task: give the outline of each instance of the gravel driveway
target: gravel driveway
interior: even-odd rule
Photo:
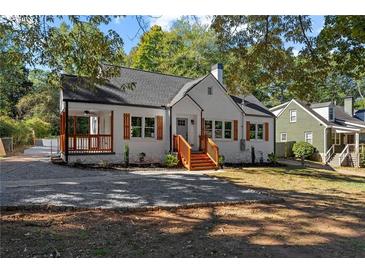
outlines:
[[[73,168],[51,164],[47,158],[10,157],[1,160],[1,206],[13,206],[37,204],[91,208],[97,207],[104,208],[132,208],[155,207],[173,207],[197,204],[201,205],[211,203],[261,201],[276,201],[277,199],[255,191],[237,186],[229,182],[205,175],[201,172],[147,170],[130,172],[124,171],[104,171]]]

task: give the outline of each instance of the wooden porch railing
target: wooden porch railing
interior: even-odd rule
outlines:
[[[191,170],[191,149],[192,149],[189,143],[180,135],[174,135],[174,145],[176,140],[176,147],[174,147],[178,153],[178,157],[180,161],[184,166],[186,168],[189,170]]]
[[[218,169],[219,165],[219,148],[218,146],[212,139],[205,135],[201,135],[200,137],[199,135],[200,145],[200,149],[206,153],[214,163]]]
[[[70,154],[85,153],[105,153],[112,152],[112,135],[102,134],[88,134],[84,135],[77,135],[69,136],[68,143],[69,145],[68,150]],[[60,137],[60,141],[64,144],[64,138],[65,138],[62,134]]]

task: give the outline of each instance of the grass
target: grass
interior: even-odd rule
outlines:
[[[244,190],[248,188],[266,192],[285,199],[285,203],[275,204],[253,204],[186,209],[171,211],[164,210],[133,213],[124,213],[107,210],[91,210],[71,212],[1,212],[1,257],[49,257],[55,249],[63,257],[365,257],[365,180],[362,176],[340,174],[334,171],[309,168],[257,168],[229,169],[211,175],[228,180]]]

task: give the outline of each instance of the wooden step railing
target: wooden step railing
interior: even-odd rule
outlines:
[[[330,160],[332,156],[335,152],[335,145],[332,145],[328,150],[325,155],[325,163],[327,164]]]
[[[174,147],[176,144],[176,150],[178,154],[178,157],[180,161],[184,166],[186,168],[189,170],[191,170],[191,152],[192,148],[188,142],[186,141],[182,135],[174,135]]]
[[[206,153],[216,166],[217,169],[219,166],[219,150],[218,146],[212,139],[205,135],[201,135],[203,136],[199,136],[200,144],[200,148]]]

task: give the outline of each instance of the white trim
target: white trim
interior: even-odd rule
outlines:
[[[360,131],[360,129],[352,128],[337,126],[331,126],[332,128],[337,129],[343,130],[346,131],[346,130],[351,131]]]
[[[287,142],[288,138],[287,139],[288,135],[287,132],[281,132],[280,135],[280,141],[283,142]],[[282,137],[285,133],[286,137],[284,141]]]
[[[328,124],[322,121],[312,113],[305,108],[298,102],[294,99],[292,99],[284,109],[279,113],[278,112],[277,118],[287,109],[290,104],[290,103],[294,102],[298,105],[309,114],[312,116],[322,124],[324,124],[327,128]]]
[[[365,128],[365,125],[355,124],[357,123],[346,122],[345,120],[345,124],[352,125],[350,126],[355,126],[363,128]]]
[[[311,131],[305,131],[304,134],[304,141],[309,143],[313,145],[313,138],[314,140],[313,136],[313,132]],[[307,139],[306,135],[308,134],[311,134],[311,142],[308,142]]]
[[[296,123],[297,121],[297,110],[295,109],[290,109],[289,112],[290,120],[289,118],[290,123]],[[295,120],[294,119],[292,121],[292,118],[294,118],[293,114],[292,116],[292,113],[295,113]]]
[[[289,103],[291,102],[289,101],[290,102],[286,102],[276,106],[269,109],[270,111],[274,111],[279,109],[282,108],[280,107],[285,108],[283,107]]]
[[[156,119],[155,115],[154,117],[146,115],[131,115],[130,118],[130,127],[131,133],[130,131],[130,136],[132,140],[143,140],[141,139],[150,140],[155,140],[156,138]],[[141,137],[133,137],[132,134],[133,128],[132,121],[132,117],[142,118],[141,125]],[[154,137],[145,137],[145,120],[146,118],[150,118],[154,119]]]

